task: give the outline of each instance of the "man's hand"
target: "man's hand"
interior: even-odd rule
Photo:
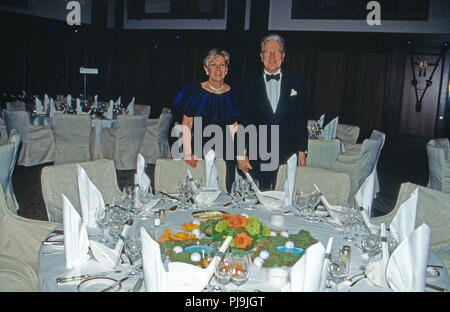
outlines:
[[[307,153],[299,151],[301,152],[298,153],[298,163],[297,165],[301,167],[306,166],[306,154]]]
[[[238,157],[237,159],[237,163],[238,169],[245,173],[246,173],[253,168],[252,167],[249,161],[248,155],[243,157]]]
[[[195,168],[197,167],[198,159],[196,155],[194,154],[190,155],[185,155],[185,162],[190,166],[193,168]]]

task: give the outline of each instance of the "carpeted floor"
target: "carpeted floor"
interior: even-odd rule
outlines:
[[[378,172],[380,184],[380,193],[374,201],[372,216],[378,216],[386,214],[393,209],[401,183],[406,182],[411,182],[422,185],[426,185],[428,181],[428,173],[426,152],[420,153],[408,151],[403,151],[384,149],[381,154],[378,164]],[[15,194],[20,207],[19,211],[19,215],[27,218],[42,220],[47,220],[47,216],[45,206],[42,195],[40,177],[42,168],[53,163],[30,167],[16,166],[13,176],[13,185]],[[120,190],[125,185],[133,182],[134,170],[127,171],[117,171],[117,180]],[[146,171],[153,182],[154,165],[148,165]]]

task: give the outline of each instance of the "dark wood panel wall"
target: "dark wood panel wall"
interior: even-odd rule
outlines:
[[[97,67],[101,73],[97,76],[88,76],[88,94],[98,94],[101,100],[115,99],[120,95],[125,103],[135,96],[137,103],[152,105],[152,117],[157,117],[163,108],[170,105],[177,92],[186,82],[206,80],[202,64],[203,58],[209,49],[216,47],[228,50],[231,55],[231,64],[227,82],[237,85],[246,77],[259,72],[262,68],[259,56],[259,40],[267,31],[267,19],[252,18],[250,31],[243,31],[242,18],[228,20],[230,31],[140,30],[107,29],[102,22],[70,28],[63,22],[5,12],[0,12],[0,31],[2,43],[0,63],[0,91],[27,91],[34,94],[71,94],[76,97],[83,92],[83,78],[79,73],[79,67]],[[406,134],[400,130],[402,107],[409,77],[407,71],[407,43],[410,39],[419,47],[425,47],[424,53],[438,53],[443,42],[449,41],[449,37],[429,35],[360,33],[279,32],[287,40],[287,54],[284,67],[304,75],[308,104],[309,118],[316,118],[326,112],[326,122],[339,115],[341,123],[357,124],[361,129],[361,140],[370,135],[372,129],[379,129],[388,135],[387,144],[405,141],[423,144],[430,137],[449,136],[450,127],[449,86],[450,59],[448,53],[441,62],[441,70],[434,75],[435,89],[427,91],[427,96],[434,96],[434,121],[433,132]],[[269,1],[260,2],[263,11],[267,10]],[[416,114],[415,118],[422,119],[428,110]]]

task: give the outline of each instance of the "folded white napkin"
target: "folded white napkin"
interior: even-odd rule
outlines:
[[[195,193],[199,192],[198,191],[198,190],[197,186],[196,186],[192,175],[189,169],[186,169],[187,175],[189,180],[189,184],[191,188],[191,190]]]
[[[77,115],[83,114],[82,113],[81,100],[78,98],[76,98],[76,107]]]
[[[95,259],[99,262],[103,264],[112,268],[116,266],[119,262],[124,245],[124,241],[120,238],[119,238],[113,250],[97,241],[90,240],[90,248]],[[121,233],[121,237],[127,237],[130,225],[125,224]]]
[[[322,269],[325,256],[325,247],[319,242],[307,248],[304,254],[292,267],[290,271],[290,278],[291,292],[317,292],[320,290],[320,286],[322,275]]]
[[[98,209],[105,209],[104,201],[101,193],[94,184],[89,178],[84,168],[77,164],[77,175],[79,195],[80,201],[81,211],[84,225],[89,228],[97,229],[98,226],[96,222],[96,214]]]
[[[66,98],[66,102],[69,107],[72,107],[72,96],[69,94]]]
[[[134,115],[134,109],[135,101],[135,97],[133,97],[132,100],[127,107],[127,111],[129,115]]]
[[[196,196],[196,201],[200,203],[206,204],[210,204],[212,203],[220,196],[221,192],[218,188],[214,187],[202,187],[200,191]]]
[[[287,206],[291,205],[293,197],[293,193],[294,189],[296,172],[297,166],[297,154],[293,154],[287,161],[287,165],[286,168],[287,172],[287,176],[284,184],[283,191],[285,192],[286,196],[284,199],[284,204]]]
[[[38,100],[40,99],[36,97],[35,100],[35,104],[36,114],[39,114],[40,115],[44,113],[44,110],[41,100]]]
[[[371,174],[367,177],[358,190],[355,196],[356,201],[359,207],[363,207],[366,214],[370,219],[371,214],[371,210],[374,196],[375,182],[375,169],[374,169]]]
[[[121,97],[120,95],[118,99],[115,103],[116,105],[120,106],[121,104]]]
[[[328,272],[328,269],[331,258],[331,254],[332,246],[334,239],[334,237],[330,237],[328,241],[327,247],[325,253],[324,260],[322,268],[321,279],[319,291],[322,292],[324,291],[326,284]]]
[[[217,178],[218,180],[218,174],[217,169],[215,165],[215,154],[214,150],[211,150],[206,154],[205,159],[206,173],[206,177],[205,186],[210,187],[214,187],[218,188],[218,183]]]
[[[66,269],[72,269],[86,263],[89,259],[89,243],[88,234],[86,228],[82,222],[80,216],[66,196],[63,193],[63,215],[64,237],[64,245],[66,264]]]
[[[50,101],[50,114],[49,112],[50,117],[54,117],[53,116],[56,111],[55,103],[54,102],[53,98],[51,98]]]
[[[110,103],[106,114],[106,118],[112,120],[113,118],[114,104],[113,100],[110,100]]]
[[[323,195],[320,195],[321,202],[322,202],[326,210],[335,223],[342,226],[343,225],[341,221],[337,212],[343,212],[344,207],[337,206],[333,205],[330,204],[315,183],[313,186],[317,192],[318,192]]]
[[[207,284],[220,260],[220,254],[215,256],[212,261],[206,269],[202,269],[195,266],[184,263],[180,263],[174,262],[169,264],[169,272],[167,272],[161,259],[161,253],[159,244],[151,238],[143,227],[140,227],[141,237],[142,253],[144,277],[144,282],[147,292],[163,292],[167,291],[174,292],[198,292],[202,291]],[[218,251],[223,254],[231,241],[232,237],[228,237]]]
[[[395,249],[390,258],[387,267],[386,276],[390,287],[397,292],[423,292],[425,287],[425,279],[429,248],[430,236],[431,231],[428,225],[423,224],[401,242],[399,246]]]
[[[330,140],[336,138],[337,129],[339,117],[337,117],[332,120],[325,126],[323,130],[322,135],[325,140]]]
[[[245,173],[246,176],[248,180],[252,183],[256,196],[258,200],[266,209],[271,210],[277,210],[281,209],[282,205],[283,205],[285,196],[286,196],[285,192],[279,191],[269,191],[261,192],[253,180],[249,173]]]
[[[49,97],[46,93],[44,96],[44,113],[47,113],[48,111],[49,106],[50,102]]]
[[[137,184],[142,188],[148,190],[149,187],[151,182],[150,179],[145,172],[146,163],[144,157],[139,153],[137,158],[137,162],[135,184]]]
[[[322,114],[317,122],[318,122],[319,127],[322,128],[323,128],[325,116],[325,114]]]
[[[418,186],[411,194],[410,198],[403,203],[398,210],[396,214],[392,220],[390,226],[390,231],[397,242],[400,243],[406,238],[413,232],[415,228],[416,218],[417,205],[418,195]]]
[[[95,95],[94,98],[94,107],[96,107],[97,109],[98,105],[98,95]]]
[[[368,280],[374,284],[379,287],[387,288],[388,286],[386,275],[386,269],[389,259],[389,252],[387,242],[386,229],[384,223],[380,224],[380,229],[382,244],[382,259],[368,263],[366,267],[365,273]]]

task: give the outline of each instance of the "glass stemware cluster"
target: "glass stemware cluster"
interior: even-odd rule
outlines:
[[[234,250],[231,252],[227,252],[223,257],[219,263],[216,268],[215,275],[215,279],[217,283],[213,290],[222,292],[226,291],[225,285],[226,285],[230,282],[236,286],[236,290],[238,293],[241,289],[241,286],[245,284],[249,280],[250,276],[250,264],[249,255],[247,252],[239,250]]]
[[[235,207],[242,207],[247,210],[254,210],[256,209],[255,205],[258,201],[255,190],[254,186],[259,187],[259,183],[257,179],[253,179],[254,185],[249,181],[247,179],[239,178],[234,181],[232,187],[231,194],[233,198],[233,202]]]
[[[315,207],[320,203],[321,199],[321,194],[315,190],[310,193],[306,193],[301,190],[297,190],[294,199],[294,206],[298,211],[297,217],[304,217],[305,222],[317,222],[318,220],[314,213]]]
[[[196,198],[202,187],[202,179],[195,179],[191,180],[187,177],[178,179],[177,186],[178,198],[182,206],[179,206],[179,210],[183,211],[184,210],[193,209],[197,208],[196,202]],[[195,190],[194,188],[195,185]]]

